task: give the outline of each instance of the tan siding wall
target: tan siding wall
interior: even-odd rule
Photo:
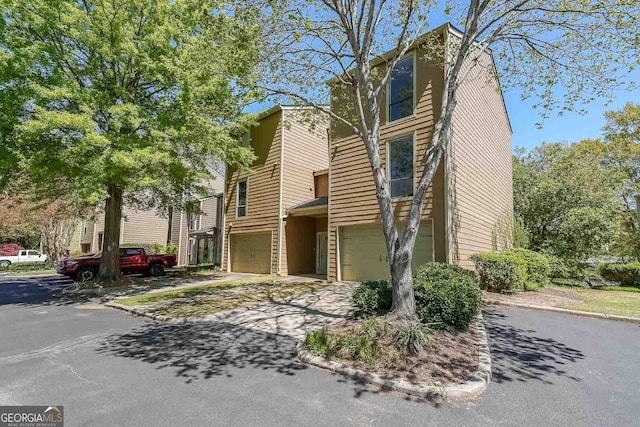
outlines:
[[[474,253],[497,250],[510,245],[511,239],[510,223],[513,210],[511,131],[498,84],[495,78],[487,72],[492,69],[491,57],[488,53],[482,59],[482,66],[473,69],[458,91],[456,109],[454,113],[452,139],[447,162],[447,173],[449,181],[451,235],[450,239],[451,261],[467,268],[474,268],[469,256]]]
[[[212,197],[201,201],[201,208],[202,212],[201,216],[200,227],[204,228],[216,225],[217,203],[217,197]]]
[[[315,183],[313,172],[328,168],[329,162],[328,157],[327,134],[328,121],[325,116],[321,116],[316,113],[313,117],[314,125],[311,129],[309,124],[304,121],[305,117],[295,110],[285,110],[285,128],[284,135],[285,139],[284,148],[283,177],[283,208],[285,209],[302,202],[315,198]]]
[[[168,234],[168,218],[159,216],[161,215],[154,210],[141,210],[137,211],[132,209],[125,209],[126,220],[124,222],[124,229],[122,233],[122,243],[154,243],[166,246]]]
[[[337,257],[336,230],[339,226],[358,223],[380,223],[379,209],[375,193],[375,186],[366,150],[362,141],[355,137],[350,137],[345,139],[332,141],[331,150],[329,228],[329,279],[335,280],[337,272]],[[416,183],[424,165],[422,160],[426,151],[440,107],[443,79],[442,68],[419,59],[416,62],[416,108],[413,116],[385,124],[381,128],[381,157],[386,163],[386,139],[414,132],[415,156],[414,179]],[[434,237],[435,257],[436,261],[446,261],[446,251],[444,189],[444,169],[441,165],[426,196],[423,214],[423,219],[432,218],[434,223]],[[399,201],[394,203],[396,217],[398,221],[405,220],[410,208],[410,201]],[[332,98],[332,108],[336,100]]]
[[[309,217],[289,217],[286,221],[286,225],[285,229],[286,233],[287,269],[288,274],[306,274],[315,272],[315,242],[316,238],[315,233],[315,218]]]
[[[259,231],[272,231],[272,272],[277,272],[277,229],[279,213],[280,150],[281,133],[282,131],[281,112],[278,111],[260,120],[260,125],[251,129],[251,144],[257,159],[252,166],[250,171],[240,171],[229,169],[227,173],[225,192],[225,230],[226,236],[223,257],[223,270],[227,270],[228,258],[229,233]],[[247,179],[247,216],[240,218],[236,218],[236,208],[237,186],[238,180]]]
[[[324,175],[319,175],[315,177],[315,198],[323,197],[327,197],[329,192],[328,174],[322,174]]]

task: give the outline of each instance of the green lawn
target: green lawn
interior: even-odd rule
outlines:
[[[578,289],[572,288],[571,291],[576,293],[580,297],[581,301],[573,303],[564,303],[558,306],[565,308],[576,310],[625,316],[636,317],[640,317],[640,289],[636,288],[608,287],[597,289]]]
[[[202,285],[158,292],[152,292],[117,300],[118,303],[129,306],[137,306],[154,304],[182,298],[189,298],[199,296],[212,294],[224,290],[260,283],[271,283],[277,278],[274,276],[269,276],[237,281],[226,281],[207,283]]]

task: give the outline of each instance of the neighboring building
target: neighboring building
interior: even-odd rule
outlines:
[[[257,158],[249,171],[227,168],[223,270],[230,271],[283,274],[312,274],[326,271],[326,262],[319,258],[319,253],[326,252],[326,242],[322,236],[327,230],[327,193],[328,143],[327,136],[328,120],[309,109],[279,106],[262,113],[258,118],[259,125],[252,128],[243,142],[252,148]],[[311,129],[308,121],[316,123]]]
[[[298,117],[302,109],[291,107],[275,107],[259,116],[259,125],[251,130],[250,143],[258,158],[249,172],[229,170],[226,182],[225,227],[223,269],[229,271],[285,274],[326,273],[329,280],[355,280],[388,278],[389,270],[375,187],[365,145],[347,126],[332,121],[328,139],[322,119],[311,129]],[[490,52],[481,58],[482,66],[474,68],[459,89],[449,150],[439,167],[427,193],[414,253],[414,265],[432,261],[449,262],[472,268],[469,254],[497,250],[510,245],[510,224],[512,213],[511,129]],[[406,218],[418,177],[424,166],[424,156],[440,112],[445,70],[441,64],[426,62],[417,47],[398,63],[387,91],[382,117],[380,153],[389,175],[395,217]],[[335,88],[332,93],[331,108],[339,114],[350,114],[349,89]],[[449,24],[432,31],[442,39],[459,35]],[[372,66],[385,66],[380,60]]]
[[[223,168],[210,167],[209,171],[211,176],[206,185],[209,195],[191,202],[191,212],[170,210],[170,227],[169,242],[178,248],[177,253],[178,265],[189,265],[211,263],[220,264],[222,256],[222,238],[223,216],[222,212],[223,206],[224,177]]]
[[[169,229],[169,219],[156,210],[139,210],[124,206],[122,215],[120,231],[120,243],[125,244],[148,244],[167,245],[167,240]],[[85,219],[80,221],[71,241],[70,249],[71,253],[92,253],[101,251],[104,239],[104,213],[97,210],[94,219]]]
[[[138,210],[124,206],[121,223],[120,238],[121,244],[158,245],[165,246],[170,244],[176,246],[178,265],[187,265],[207,263],[220,263],[221,259],[223,190],[224,186],[224,174],[215,168],[210,168],[211,177],[206,184],[210,195],[191,202],[194,212],[176,211],[169,207],[167,214],[158,209]],[[97,211],[94,218],[80,221],[71,240],[70,249],[71,253],[91,253],[101,251],[103,242],[104,228],[104,213]]]

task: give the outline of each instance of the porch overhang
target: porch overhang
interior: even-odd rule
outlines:
[[[206,227],[196,230],[190,231],[189,234],[190,237],[198,237],[209,236],[213,236],[217,234],[217,227],[213,226],[209,226],[211,227]]]
[[[321,198],[312,199],[299,204],[293,206],[287,209],[288,216],[319,216],[317,217],[327,216],[328,212],[328,197],[319,197]]]

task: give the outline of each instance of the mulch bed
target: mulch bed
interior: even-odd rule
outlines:
[[[432,345],[426,350],[414,355],[407,355],[401,358],[396,365],[392,366],[377,365],[373,366],[360,361],[337,358],[331,359],[365,371],[374,372],[388,379],[405,380],[415,384],[461,384],[466,382],[477,372],[479,364],[479,344],[477,330],[475,323],[466,331],[458,331],[452,332],[440,330],[433,330],[432,339]],[[360,322],[352,320],[345,320],[330,326],[327,331],[331,334],[349,333]],[[395,351],[394,344],[390,341],[386,342],[382,339],[379,343],[381,357]]]

